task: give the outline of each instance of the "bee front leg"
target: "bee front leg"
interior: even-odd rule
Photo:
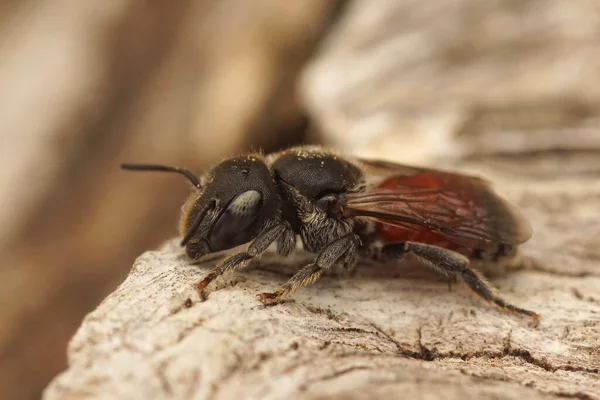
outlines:
[[[317,257],[315,262],[304,267],[285,283],[281,288],[274,292],[270,293],[262,293],[257,295],[261,302],[266,303],[275,302],[301,287],[315,282],[321,275],[324,269],[328,269],[332,267],[336,261],[343,257],[346,264],[356,263],[358,252],[361,243],[358,235],[351,233],[340,238],[330,243]]]
[[[259,257],[273,242],[278,241],[278,253],[283,256],[287,256],[295,247],[295,235],[292,228],[288,222],[283,222],[270,228],[258,236],[248,247],[246,251],[234,254],[222,260],[217,266],[210,270],[206,276],[199,282],[195,286],[200,292],[217,277],[227,272],[246,267],[252,259]]]
[[[386,260],[397,259],[401,258],[403,254],[410,252],[424,265],[437,271],[445,275],[449,278],[459,275],[462,279],[473,292],[487,301],[510,311],[529,316],[535,319],[540,317],[537,313],[512,305],[497,295],[495,290],[490,286],[480,274],[469,268],[470,263],[468,258],[460,254],[450,250],[435,246],[412,242],[402,242],[384,246],[381,250],[381,259]]]

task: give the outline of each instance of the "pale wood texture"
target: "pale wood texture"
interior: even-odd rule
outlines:
[[[524,267],[501,270],[484,268],[508,301],[543,314],[538,326],[523,318],[506,314],[471,297],[460,284],[449,291],[446,283],[415,264],[380,266],[364,260],[355,271],[332,273],[299,292],[291,300],[272,307],[263,307],[253,295],[276,288],[308,259],[303,253],[286,260],[267,254],[253,269],[224,277],[210,287],[208,298],[203,302],[191,287],[216,260],[190,267],[173,241],[161,250],[142,254],[125,282],[86,318],[69,346],[69,368],[52,382],[44,394],[47,400],[79,398],[301,399],[440,398],[557,398],[600,399],[600,146],[599,111],[598,6],[596,1],[569,2],[540,0],[452,1],[371,0],[353,2],[306,72],[301,88],[304,100],[324,140],[362,154],[480,174],[494,183],[500,193],[519,206],[532,223],[535,235],[521,250],[530,261]]]
[[[600,40],[600,3],[592,0],[565,3],[561,0],[489,0],[420,1],[416,0],[351,1],[344,17],[322,46],[321,54],[312,63],[304,75],[302,91],[305,102],[328,141],[366,156],[391,158],[411,162],[434,162],[437,157],[489,153],[493,149],[505,152],[557,149],[600,149],[598,130],[600,103],[600,58],[597,45]],[[483,129],[487,133],[474,139],[471,132]]]
[[[537,327],[527,319],[507,314],[470,296],[461,285],[449,291],[447,284],[410,262],[383,266],[364,260],[355,271],[330,274],[311,286],[300,290],[292,300],[270,307],[262,306],[254,296],[258,292],[272,290],[308,259],[304,252],[284,261],[275,255],[264,256],[255,269],[220,278],[211,288],[204,302],[191,287],[215,261],[209,261],[199,267],[189,265],[174,241],[159,251],[145,253],[138,259],[126,281],[86,318],[69,347],[69,368],[52,383],[44,395],[47,400],[78,398],[158,398],[229,399],[371,398],[375,395],[392,398],[399,393],[411,398],[546,398],[564,396],[586,399],[600,399],[600,281],[597,240],[600,235],[600,182],[596,179],[565,179],[553,182],[539,182],[521,177],[517,180],[479,168],[530,217],[537,233],[522,251],[536,261],[531,267],[495,273],[494,283],[509,300],[544,315]]]

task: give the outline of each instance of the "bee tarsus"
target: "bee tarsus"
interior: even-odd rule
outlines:
[[[446,276],[449,284],[458,275],[474,293],[487,301],[507,310],[518,313],[527,315],[535,319],[540,318],[537,313],[517,307],[507,302],[496,294],[495,291],[480,274],[469,268],[470,263],[468,258],[454,251],[435,246],[418,243],[404,242],[386,245],[382,250],[385,259],[390,260],[394,258],[400,259],[405,253],[410,252],[419,260],[422,265],[429,267]]]
[[[357,234],[351,233],[330,243],[317,257],[315,262],[304,267],[293,276],[279,289],[272,293],[263,293],[259,295],[259,299],[264,302],[277,301],[301,287],[312,283],[318,279],[324,270],[332,267],[337,261],[343,257],[353,263],[357,261],[360,239]]]

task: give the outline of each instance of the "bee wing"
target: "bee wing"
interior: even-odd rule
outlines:
[[[376,178],[383,178],[403,176],[413,176],[425,173],[429,173],[435,176],[455,177],[457,180],[464,179],[475,181],[484,184],[490,185],[489,182],[479,177],[465,174],[454,173],[452,172],[435,169],[420,167],[410,166],[382,160],[377,160],[357,159],[357,161],[362,167],[366,175],[372,176]]]
[[[367,187],[364,191],[347,194],[345,211],[347,215],[368,217],[381,223],[407,229],[425,230],[442,235],[452,242],[475,248],[482,248],[499,243],[515,245],[526,241],[532,236],[532,229],[528,222],[514,206],[498,196],[487,182],[476,177],[430,169],[410,167],[394,163],[374,161],[361,161],[368,172],[371,167],[380,175],[386,178],[376,187]]]

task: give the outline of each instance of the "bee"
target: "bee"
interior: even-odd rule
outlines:
[[[458,277],[476,294],[488,302],[504,309],[538,319],[537,313],[512,305],[499,296],[480,274],[471,267],[471,261],[509,259],[517,255],[517,245],[526,242],[532,235],[531,226],[518,210],[495,193],[489,183],[477,177],[433,169],[420,168],[388,162],[347,157],[317,146],[299,146],[269,155],[252,154],[225,159],[200,179],[187,169],[153,164],[122,164],[123,169],[176,172],[184,176],[196,187],[183,207],[180,225],[181,243],[193,263],[208,254],[222,251],[248,243],[246,250],[224,258],[195,285],[201,291],[220,275],[245,267],[275,242],[279,254],[286,257],[295,247],[298,236],[307,251],[317,254],[313,262],[303,267],[276,291],[256,295],[264,303],[276,302],[298,289],[317,280],[325,270],[340,262],[349,267],[355,264],[360,256],[369,256],[387,262],[399,260],[409,252],[422,264],[452,279]]]

